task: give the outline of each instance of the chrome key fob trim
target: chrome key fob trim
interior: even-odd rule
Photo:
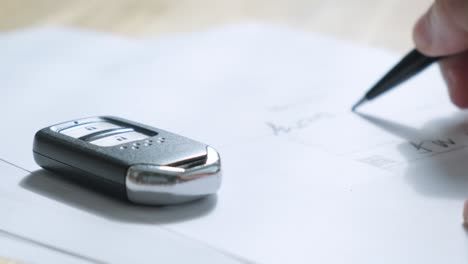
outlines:
[[[221,167],[220,158],[217,152],[212,148],[207,145],[207,155],[205,160],[202,164],[187,168],[170,166],[162,166],[151,164],[139,164],[131,166],[127,171],[126,184],[127,195],[129,200],[136,203],[147,204],[155,204],[155,202],[163,204],[169,204],[185,202],[203,197],[209,194],[215,193],[219,188],[221,183]]]

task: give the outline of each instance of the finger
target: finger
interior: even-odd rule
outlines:
[[[464,225],[467,227],[468,227],[468,199],[466,202],[465,200],[463,214]]]
[[[442,60],[441,59],[440,64],[442,74],[446,82],[449,89],[449,94],[451,99],[454,104],[461,108],[468,108],[468,73],[468,55],[468,51]]]
[[[464,0],[436,0],[429,10],[422,16],[416,24],[413,31],[413,38],[417,49],[423,53],[430,56],[438,56],[455,54],[468,49],[468,1]]]

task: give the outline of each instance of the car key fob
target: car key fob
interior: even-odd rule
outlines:
[[[201,198],[214,193],[219,189],[221,182],[221,168],[220,157],[216,150],[205,144],[156,128],[116,117],[93,117],[74,120],[47,127],[37,132],[34,139],[33,152],[35,161],[43,168],[56,172],[65,177],[68,176],[83,183],[108,190],[113,194],[135,203],[153,205],[165,205],[185,202]]]

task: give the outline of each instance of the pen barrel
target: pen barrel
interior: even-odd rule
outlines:
[[[434,62],[444,57],[429,57],[424,55],[415,49],[409,53],[395,66],[380,80],[375,84],[371,90],[366,93],[365,98],[370,100],[388,91],[399,84],[418,74],[420,72],[429,66]]]

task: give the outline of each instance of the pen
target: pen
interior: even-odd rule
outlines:
[[[414,76],[426,68],[434,62],[440,59],[444,58],[444,56],[438,57],[430,57],[426,56],[415,49],[410,52],[382,78],[365,94],[363,98],[358,101],[352,108],[353,112],[362,104],[373,99],[390,90],[398,85],[403,82]]]

